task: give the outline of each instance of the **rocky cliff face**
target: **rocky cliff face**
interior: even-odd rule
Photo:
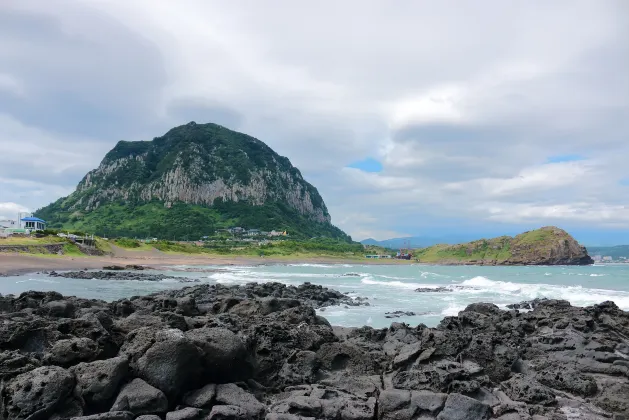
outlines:
[[[450,264],[505,265],[583,265],[592,264],[593,260],[588,254],[586,249],[564,230],[551,226],[523,233],[514,237],[505,236],[491,239],[485,239],[457,245],[438,245],[419,250],[416,256],[423,262]]]
[[[117,200],[161,201],[168,205],[179,202],[212,206],[216,200],[237,202],[244,201],[254,205],[261,205],[269,201],[280,201],[308,218],[321,223],[330,223],[330,215],[321,197],[315,188],[304,180],[300,172],[290,164],[289,159],[280,156],[262,142],[252,137],[212,124],[189,124],[171,130],[165,135],[150,142],[121,142],[107,155],[98,168],[88,173],[77,187],[76,200],[71,207],[87,211],[97,208],[102,204]]]
[[[525,265],[583,265],[592,264],[594,260],[589,256],[585,247],[581,245],[570,235],[565,231],[556,227],[545,227],[536,231],[524,233],[513,238],[510,244],[511,257],[504,264]]]
[[[120,141],[104,158],[98,168],[91,171],[82,179],[74,193],[38,211],[37,215],[48,221],[52,228],[75,229],[108,236],[152,236],[183,239],[195,235],[211,235],[218,229],[238,225],[251,229],[288,231],[306,237],[321,236],[350,239],[345,233],[332,225],[329,212],[317,189],[305,180],[298,169],[285,157],[280,156],[260,140],[214,124],[197,124],[192,122],[172,129],[164,135],[151,141]]]

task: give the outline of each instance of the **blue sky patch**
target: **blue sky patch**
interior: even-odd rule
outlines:
[[[555,163],[568,162],[584,160],[587,159],[583,156],[578,154],[564,154],[562,155],[557,155],[548,157],[547,162],[548,163]]]
[[[361,161],[357,161],[347,166],[353,168],[359,169],[365,172],[375,172],[373,173],[382,172],[383,168],[382,164],[378,161],[372,158],[368,158]]]
[[[627,186],[629,186],[629,176],[628,178],[624,178],[619,181],[620,185]]]

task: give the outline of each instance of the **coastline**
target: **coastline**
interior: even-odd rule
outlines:
[[[331,264],[391,265],[408,264],[406,260],[365,260],[347,258],[298,256],[282,258],[274,257],[266,257],[262,258],[239,256],[195,255],[156,253],[149,251],[125,251],[116,255],[96,256],[42,256],[23,254],[6,254],[0,253],[0,275],[17,275],[46,270],[62,270],[101,269],[106,265],[141,265],[154,269],[177,265],[217,265],[222,266],[284,264],[290,263]]]

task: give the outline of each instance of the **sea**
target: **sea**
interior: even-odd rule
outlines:
[[[502,267],[470,266],[437,266],[417,264],[401,265],[321,264],[284,264],[278,265],[235,266],[170,266],[154,272],[179,277],[193,278],[211,284],[236,285],[251,282],[278,282],[288,285],[297,285],[307,282],[338,290],[353,298],[367,298],[368,306],[332,306],[317,311],[334,325],[353,327],[367,325],[377,328],[387,327],[393,322],[403,322],[413,326],[421,323],[430,326],[436,326],[444,317],[456,315],[468,305],[475,302],[491,302],[504,309],[509,304],[540,298],[566,299],[576,306],[585,306],[612,300],[622,309],[629,310],[629,265],[550,266]],[[65,295],[102,299],[108,301],[188,286],[175,280],[166,280],[158,282],[66,279],[39,273],[0,278],[0,294],[18,294],[27,290],[57,291]],[[394,318],[386,314],[398,311],[415,313]],[[448,291],[416,292],[418,288],[431,289],[444,288]]]

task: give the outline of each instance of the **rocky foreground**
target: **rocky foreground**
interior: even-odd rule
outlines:
[[[353,420],[414,419],[622,419],[629,417],[629,315],[610,302],[579,309],[562,300],[538,301],[530,312],[503,311],[491,304],[472,304],[456,317],[446,317],[437,328],[411,327],[394,322],[388,329],[359,328],[353,329],[334,328],[313,309],[343,300],[341,293],[308,284],[295,288],[273,283],[230,287],[208,284],[112,302],[65,297],[53,292],[26,292],[19,296],[0,296],[0,418],[10,420],[78,419],[103,420],[265,419],[274,420],[321,419]]]

